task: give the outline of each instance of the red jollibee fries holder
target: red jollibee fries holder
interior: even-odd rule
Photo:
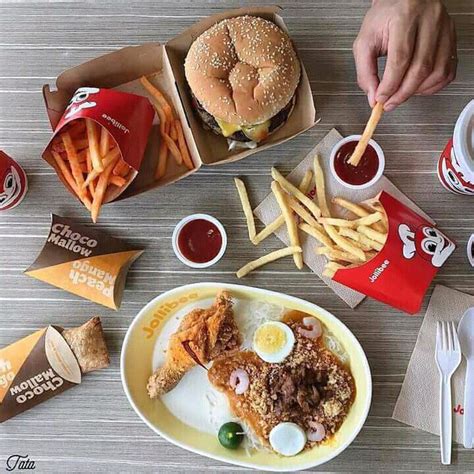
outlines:
[[[42,156],[54,168],[66,187],[76,196],[75,192],[71,189],[50,153],[50,148],[55,137],[70,123],[79,119],[91,119],[106,129],[115,141],[125,162],[130,165],[133,170],[126,185],[121,188],[116,188],[107,192],[104,202],[110,202],[120,195],[137,175],[144,155],[155,112],[148,99],[142,96],[110,89],[91,87],[81,87],[74,94],[64,112],[61,116],[54,111],[48,110],[48,114],[54,133]]]
[[[375,299],[411,314],[417,313],[420,309],[423,298],[431,282],[440,268],[455,249],[455,244],[431,223],[384,191],[378,197],[386,212],[389,226],[387,239],[381,251],[370,261],[357,267],[338,270],[332,279]]]

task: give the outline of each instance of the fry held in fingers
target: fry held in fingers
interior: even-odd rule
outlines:
[[[351,157],[348,161],[348,163],[357,167],[375,131],[377,125],[381,118],[383,114],[383,104],[378,102],[377,102],[373,108],[369,119],[367,123],[363,133]]]

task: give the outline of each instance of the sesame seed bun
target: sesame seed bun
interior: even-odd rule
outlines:
[[[193,95],[204,109],[215,118],[233,124],[244,126],[256,125],[271,119],[287,106],[293,98],[300,79],[300,63],[288,35],[273,23],[262,18],[250,16],[241,16],[224,20],[214,25],[198,37],[191,46],[185,61],[185,75]]]

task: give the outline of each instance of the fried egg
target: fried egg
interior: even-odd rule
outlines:
[[[294,456],[304,449],[306,442],[306,432],[298,425],[291,422],[282,422],[275,426],[271,431],[269,436],[269,440],[273,450],[284,456]]]
[[[292,351],[295,341],[295,337],[290,327],[282,322],[272,321],[265,323],[258,327],[254,334],[253,341],[253,349],[262,360],[269,363],[278,363],[283,361]]]

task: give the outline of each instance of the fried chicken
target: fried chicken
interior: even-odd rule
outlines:
[[[150,398],[155,398],[168,392],[173,389],[187,372],[199,362],[205,364],[224,354],[237,350],[241,342],[239,332],[234,320],[232,306],[233,302],[228,292],[220,291],[211,307],[207,309],[195,309],[185,316],[177,330],[171,337],[169,342],[165,364],[159,368],[150,376],[147,387]]]

